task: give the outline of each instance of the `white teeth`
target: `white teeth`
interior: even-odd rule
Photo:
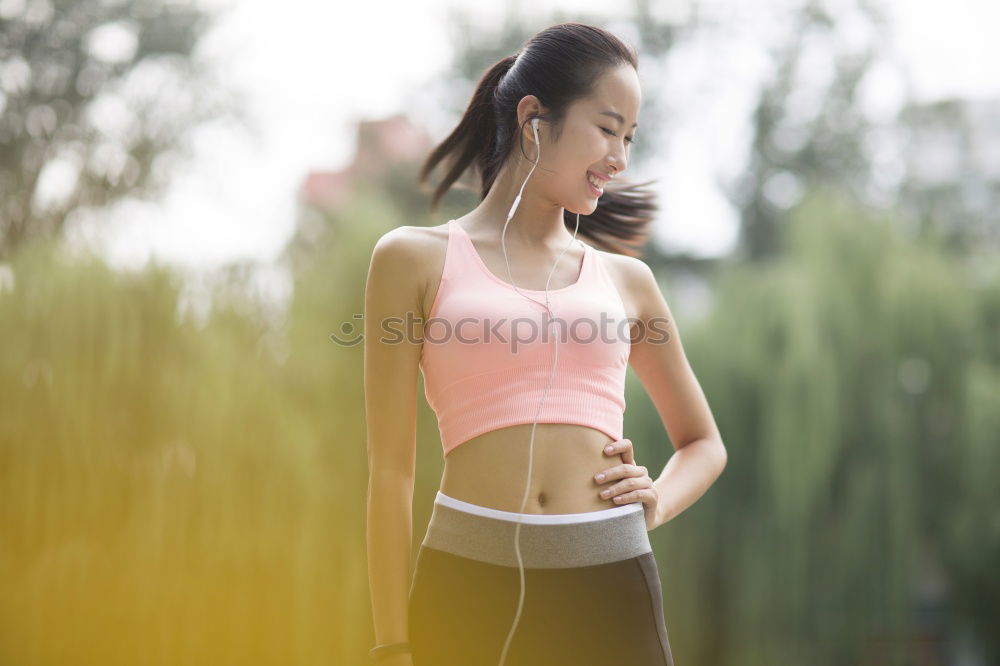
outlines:
[[[603,190],[603,182],[588,173],[588,181],[592,184],[599,190]]]

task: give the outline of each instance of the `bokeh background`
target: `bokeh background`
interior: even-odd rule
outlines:
[[[898,1],[369,3],[0,0],[0,665],[362,664],[373,641],[365,548],[367,469],[361,346],[332,342],[360,331],[365,278],[375,240],[396,225],[437,225],[476,206],[474,189],[453,189],[436,215],[414,179],[421,160],[456,124],[482,71],[549,24],[577,20],[610,29],[639,50],[643,103],[629,170],[635,180],[657,179],[662,210],[643,258],[655,271],[727,445],[729,466],[700,502],[650,534],[661,570],[667,625],[677,663],[684,666],[1000,664],[1000,87],[997,9],[986,2],[908,3]],[[630,369],[625,430],[641,464],[658,473],[673,450],[651,403]],[[414,551],[423,533],[443,466],[436,425],[420,387]]]

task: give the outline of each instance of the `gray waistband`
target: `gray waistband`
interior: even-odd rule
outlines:
[[[521,524],[518,540],[521,560],[526,568],[563,568],[595,565],[627,559],[651,551],[644,511],[638,510],[598,520],[565,524]],[[467,558],[503,566],[518,567],[518,558],[515,549],[516,522],[471,513],[435,502],[423,545]]]

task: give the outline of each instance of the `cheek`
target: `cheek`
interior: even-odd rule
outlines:
[[[552,150],[546,155],[543,148],[542,159],[531,178],[529,182],[534,184],[536,188],[554,197],[568,193],[573,183],[583,177],[588,167],[586,162],[582,160],[577,151],[563,147],[556,150]]]
[[[592,130],[587,127],[573,127],[566,130],[558,144],[549,149],[550,156],[563,167],[575,167],[577,171],[583,173],[595,163],[600,160],[602,151],[606,149],[606,141],[602,139],[603,133],[598,130]]]
[[[554,194],[567,201],[586,199],[587,195],[586,171],[593,162],[587,162],[579,158],[564,160],[558,167],[558,175],[552,179],[552,189]]]
[[[600,151],[596,149],[592,142],[588,147],[586,142],[580,141],[573,145],[567,145],[554,156],[552,161],[548,162],[556,172],[553,176],[553,180],[558,182],[565,186],[578,185],[581,179],[585,178],[587,170],[600,161]]]
[[[601,160],[601,143],[585,131],[579,131],[572,134],[566,134],[557,146],[551,147],[547,156],[543,146],[542,163],[546,169],[551,169],[553,173],[547,173],[543,186],[545,194],[552,200],[567,206],[586,208],[585,203],[589,198],[586,186],[586,172]],[[537,169],[532,178],[538,175]]]

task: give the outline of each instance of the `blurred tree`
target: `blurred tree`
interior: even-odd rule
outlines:
[[[812,187],[833,187],[852,194],[862,205],[897,208],[902,214],[897,222],[915,236],[932,224],[953,249],[966,252],[985,242],[995,247],[1000,243],[1000,168],[995,147],[1000,144],[1000,102],[952,99],[927,103],[913,101],[908,76],[889,50],[893,29],[880,6],[861,0],[831,9],[823,0],[806,0],[788,15],[787,37],[771,49],[773,75],[765,82],[752,115],[752,134],[749,163],[735,182],[720,184],[740,211],[741,226],[738,253],[751,261],[773,258],[787,250],[787,211]],[[895,113],[873,112],[867,108],[886,69],[903,81],[903,96]],[[719,28],[730,29],[733,22],[727,15],[718,21]],[[714,18],[701,20],[701,30],[712,29]]]
[[[993,268],[974,276],[946,246],[943,233],[910,238],[894,214],[858,206],[849,194],[823,188],[809,191],[789,212],[787,250],[770,262],[724,261],[714,282],[715,303],[707,319],[686,328],[685,347],[715,413],[730,456],[724,476],[698,504],[650,538],[662,555],[667,613],[678,651],[697,664],[942,664],[945,644],[963,634],[990,656],[979,663],[997,663],[997,642],[990,621],[996,617],[997,579],[990,567],[1000,553],[996,516],[1000,487],[987,479],[998,464],[1000,421],[995,405],[1000,381],[993,324],[998,320],[1000,274]],[[665,461],[662,428],[646,395],[631,383],[625,429],[647,446],[636,452],[652,470]]]
[[[126,195],[147,196],[161,191],[179,159],[189,153],[187,134],[206,119],[241,116],[233,93],[212,79],[211,69],[196,62],[193,52],[212,18],[193,6],[149,0],[110,3],[97,0],[30,0],[14,10],[0,11],[0,258],[7,257],[30,238],[60,236],[72,212],[80,208],[106,206]]]
[[[920,104],[908,103],[900,111],[895,131],[899,137],[897,143],[907,148],[902,152],[905,162],[896,199],[915,233],[930,226],[945,238],[953,251],[960,254],[974,254],[983,248],[1000,248],[1000,98],[975,100],[949,99]]]
[[[773,75],[763,86],[752,115],[752,136],[749,163],[737,182],[722,185],[740,212],[741,226],[738,252],[750,260],[772,258],[786,250],[786,212],[812,186],[832,187],[861,196],[871,179],[871,164],[864,145],[871,125],[858,104],[859,86],[878,55],[881,45],[875,37],[886,23],[880,12],[862,1],[851,18],[868,20],[868,40],[837,38],[841,32],[858,29],[830,11],[818,0],[809,0],[788,17],[792,27],[788,31],[789,39],[772,48]]]

